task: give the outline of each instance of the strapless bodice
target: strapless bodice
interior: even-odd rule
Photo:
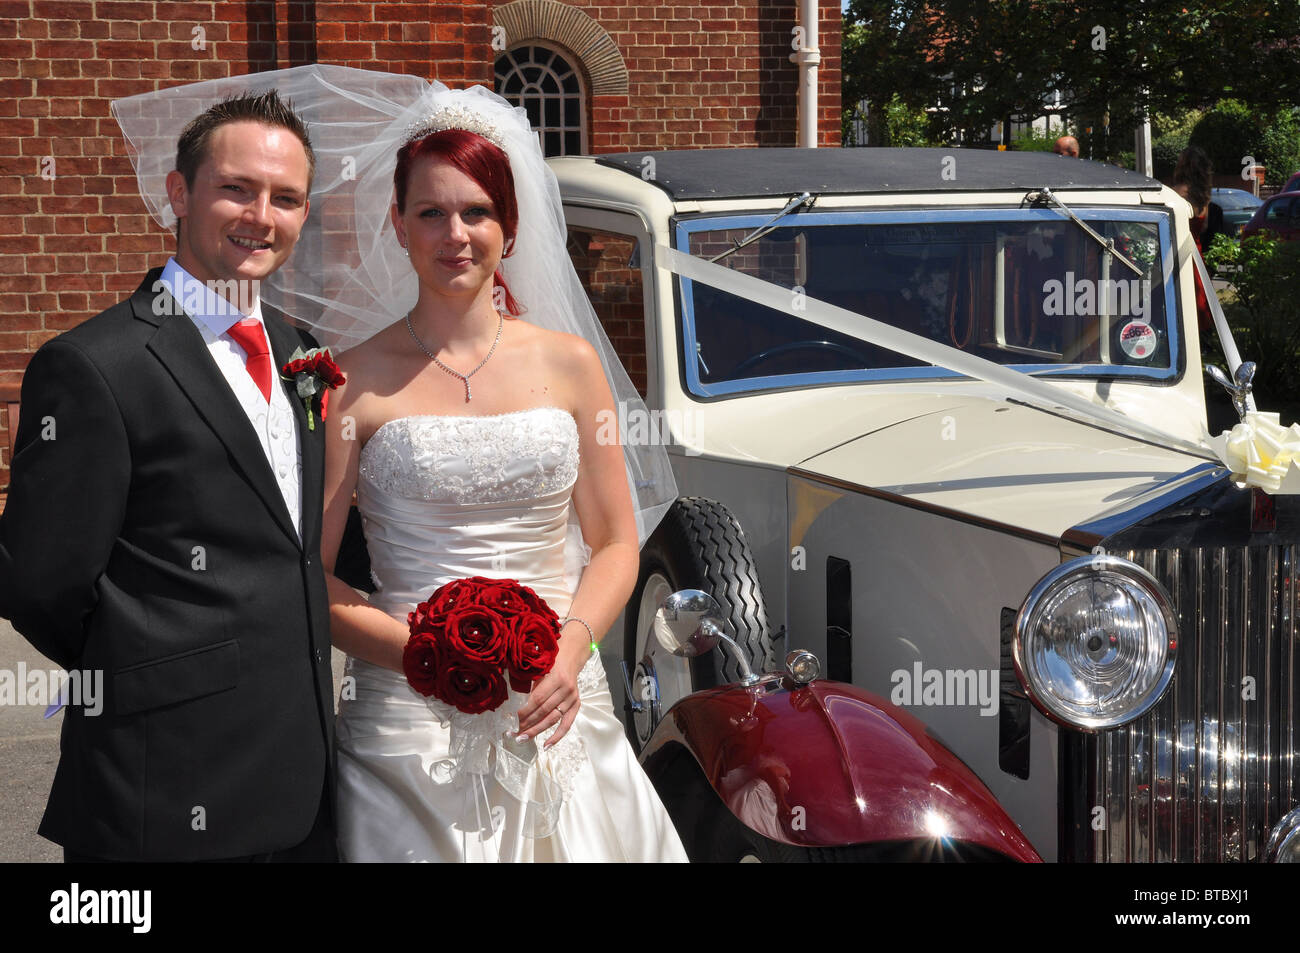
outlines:
[[[555,407],[541,407],[491,416],[407,416],[383,423],[360,451],[358,498],[376,589],[370,602],[404,622],[408,612],[447,581],[473,576],[514,579],[534,589],[563,617],[572,596],[572,580],[566,581],[566,543],[570,535],[570,500],[578,469],[578,432],[571,414]],[[567,568],[572,573],[572,553]]]

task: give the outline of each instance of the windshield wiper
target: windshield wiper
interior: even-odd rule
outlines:
[[[817,198],[806,191],[791,199],[787,205],[771,219],[738,241],[733,241],[733,247],[708,260],[715,263],[752,243],[775,229],[777,223],[797,208],[806,205],[811,208]]]
[[[1112,255],[1128,267],[1140,278],[1144,273],[1136,264],[1117,250],[1113,239],[1106,239],[1081,219],[1068,207],[1047,186],[1041,189],[1028,192],[1022,200],[1022,205],[1027,202],[1031,204],[1042,204],[1053,203]]]

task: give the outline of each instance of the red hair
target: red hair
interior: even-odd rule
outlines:
[[[477,134],[461,129],[446,129],[406,144],[398,151],[394,176],[395,198],[399,213],[404,213],[410,172],[418,160],[428,157],[441,158],[474,181],[487,194],[500,221],[507,246],[514,241],[518,226],[518,208],[513,177],[507,157],[503,150]],[[503,288],[507,312],[516,317],[524,311],[511,293],[498,269],[494,275],[493,286]]]

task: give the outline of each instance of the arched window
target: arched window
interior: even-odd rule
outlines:
[[[543,151],[546,156],[583,154],[587,151],[584,100],[580,75],[564,55],[548,47],[534,44],[517,47],[502,54],[495,60],[495,88],[497,93],[515,105],[526,108],[531,125],[540,131]]]

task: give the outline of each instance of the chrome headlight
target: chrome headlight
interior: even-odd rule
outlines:
[[[1290,811],[1274,828],[1270,835],[1265,852],[1265,859],[1271,862],[1288,863],[1300,863],[1300,806]]]
[[[1177,625],[1170,598],[1160,584],[1140,566],[1119,557],[1100,554],[1071,560],[1054,569],[1033,588],[1017,616],[1012,648],[1016,673],[1035,705],[1049,717],[1068,726],[1092,731],[1118,726],[1139,718],[1158,702],[1173,674],[1178,640]]]

